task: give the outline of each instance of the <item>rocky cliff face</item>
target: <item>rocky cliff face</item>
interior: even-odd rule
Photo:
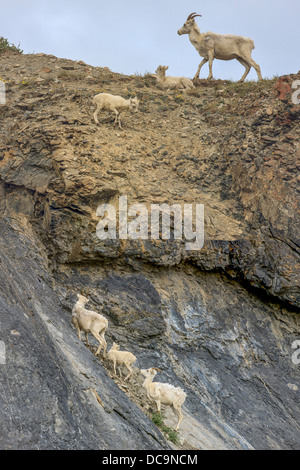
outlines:
[[[153,77],[125,76],[84,64],[41,54],[21,55],[11,53],[0,56],[1,79],[6,81],[7,104],[0,107],[0,211],[1,215],[0,266],[0,339],[5,343],[6,363],[1,365],[1,436],[3,448],[163,449],[172,446],[150,420],[152,406],[148,402],[141,387],[142,379],[137,368],[130,384],[114,378],[109,362],[93,355],[95,341],[89,350],[78,338],[70,323],[71,311],[77,292],[83,289],[90,300],[90,308],[103,312],[109,320],[107,339],[109,346],[115,341],[138,357],[138,368],[157,366],[163,371],[156,379],[183,387],[187,393],[177,448],[192,449],[297,449],[300,443],[299,412],[299,366],[292,361],[292,344],[299,334],[299,107],[290,100],[291,83],[298,75],[255,83],[238,84],[222,81],[199,81],[196,90],[185,94],[176,91],[168,93],[157,88]],[[120,195],[127,195],[129,205],[142,202],[149,210],[151,204],[205,204],[205,244],[201,250],[188,251],[183,240],[99,240],[96,234],[98,205],[108,203],[117,207]],[[127,97],[138,95],[141,101],[139,114],[124,114],[123,130],[114,127],[108,114],[99,115],[100,126],[94,125],[92,96],[102,90]],[[176,421],[171,409],[164,410],[166,423],[173,428]]]

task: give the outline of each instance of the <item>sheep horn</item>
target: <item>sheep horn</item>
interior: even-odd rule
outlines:
[[[160,369],[156,367],[152,367],[153,370],[158,370],[156,371],[161,372],[161,369]]]
[[[187,21],[191,19],[193,19],[197,16],[203,16],[195,13],[197,12],[194,12],[192,13],[188,16]]]
[[[198,16],[201,17],[203,16],[199,14],[193,14],[192,19],[193,19]]]
[[[196,14],[196,12],[193,12],[195,13],[191,13],[187,18],[187,22],[190,18],[191,20],[192,15]]]

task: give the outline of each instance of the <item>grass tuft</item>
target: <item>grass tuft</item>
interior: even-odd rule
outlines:
[[[178,432],[164,424],[164,418],[161,413],[155,412],[154,412],[151,419],[156,426],[161,429],[162,432],[167,436],[168,440],[172,442],[176,445],[179,443],[179,436]]]
[[[8,41],[6,38],[2,37],[0,37],[0,53],[7,52],[5,51],[10,51],[17,52],[21,54],[23,53],[23,50],[20,49],[20,44],[17,46],[16,46]]]

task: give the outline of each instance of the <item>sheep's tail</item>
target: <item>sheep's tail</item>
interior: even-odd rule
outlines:
[[[249,38],[250,39],[248,39],[251,50],[255,49],[255,45],[253,40]]]
[[[185,402],[187,395],[181,388],[179,395],[178,393],[178,395],[180,399],[179,402],[180,406]]]

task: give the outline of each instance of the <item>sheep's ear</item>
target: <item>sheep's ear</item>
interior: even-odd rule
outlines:
[[[166,66],[165,69],[167,70],[169,67],[170,66]]]

